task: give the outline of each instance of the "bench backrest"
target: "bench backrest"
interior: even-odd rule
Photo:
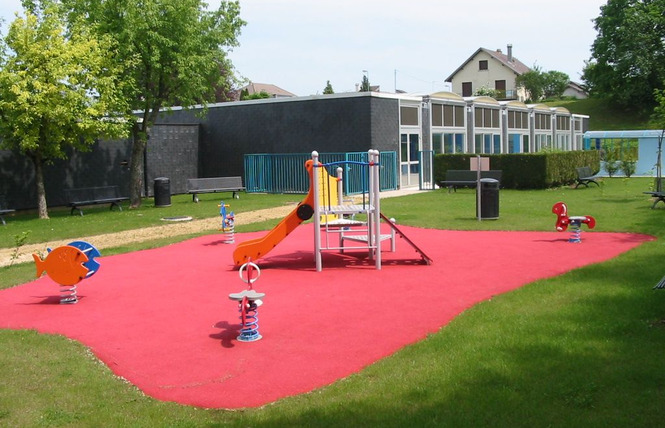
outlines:
[[[477,171],[465,170],[446,170],[446,181],[462,181],[475,182],[477,179]],[[502,174],[502,170],[490,170],[488,171],[481,171],[481,178],[492,178],[500,181]]]
[[[192,179],[188,179],[188,189],[190,190],[224,189],[243,189],[242,180],[241,176],[232,176],[230,177],[197,178]]]
[[[577,167],[576,169],[578,176],[578,178],[584,178],[593,176],[593,173],[591,167],[587,166],[583,166],[585,167]]]
[[[102,200],[121,198],[118,186],[104,186],[100,187],[78,188],[64,190],[68,202],[80,202]]]

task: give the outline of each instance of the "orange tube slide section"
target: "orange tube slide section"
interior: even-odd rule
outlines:
[[[263,237],[239,243],[233,253],[233,257],[235,266],[239,267],[250,260],[255,261],[266,255],[271,250],[276,246],[298,226],[303,222],[311,217],[313,213],[314,201],[313,174],[313,160],[308,160],[305,164],[310,180],[310,188],[308,193],[302,202],[277,225]]]

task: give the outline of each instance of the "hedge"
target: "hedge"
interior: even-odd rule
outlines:
[[[577,176],[575,167],[590,166],[595,174],[600,170],[600,152],[595,150],[588,151],[546,152],[519,154],[492,154],[480,156],[490,158],[490,170],[502,170],[501,188],[517,189],[541,189],[574,183]],[[473,154],[436,154],[434,158],[433,172],[435,183],[440,186],[448,169],[457,170],[470,170],[470,158],[477,156]]]

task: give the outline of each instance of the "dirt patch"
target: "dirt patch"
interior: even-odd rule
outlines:
[[[211,234],[220,229],[221,220],[219,217],[183,222],[167,222],[163,225],[153,227],[92,236],[87,236],[43,243],[26,245],[19,248],[19,255],[13,263],[22,263],[32,261],[32,253],[46,253],[46,248],[55,248],[79,240],[89,242],[99,249],[109,248],[165,237],[170,237],[210,231]],[[295,204],[244,213],[237,213],[235,217],[235,225],[249,224],[284,217],[294,209]],[[0,266],[6,266],[12,264],[12,257],[15,250],[11,248],[0,249]]]

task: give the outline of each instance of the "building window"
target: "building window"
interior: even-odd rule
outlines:
[[[500,128],[499,115],[499,109],[484,108],[476,107],[475,110],[475,127],[494,128]]]
[[[464,127],[465,121],[465,110],[464,106],[457,106],[446,104],[442,104],[432,103],[432,126],[439,127]]]
[[[566,130],[566,131],[570,130],[570,119],[569,117],[561,116],[557,116],[556,121],[557,122],[556,129],[559,130]]]
[[[400,109],[400,113],[401,119],[400,121],[401,125],[412,126],[419,126],[418,113],[418,107],[413,107],[401,106]]]
[[[433,136],[433,149],[435,154],[445,153],[449,154],[454,153],[464,153],[464,133],[435,133]]]
[[[432,126],[443,126],[443,106],[440,104],[433,103],[432,106]]]
[[[479,70],[488,70],[488,61],[486,60],[480,60],[479,63]]]
[[[536,113],[535,118],[535,129],[542,130],[550,130],[551,128],[551,115],[546,114]],[[535,142],[538,143],[538,141]]]
[[[454,110],[452,105],[445,105],[444,108],[444,126],[451,127],[453,126],[454,120]]]

